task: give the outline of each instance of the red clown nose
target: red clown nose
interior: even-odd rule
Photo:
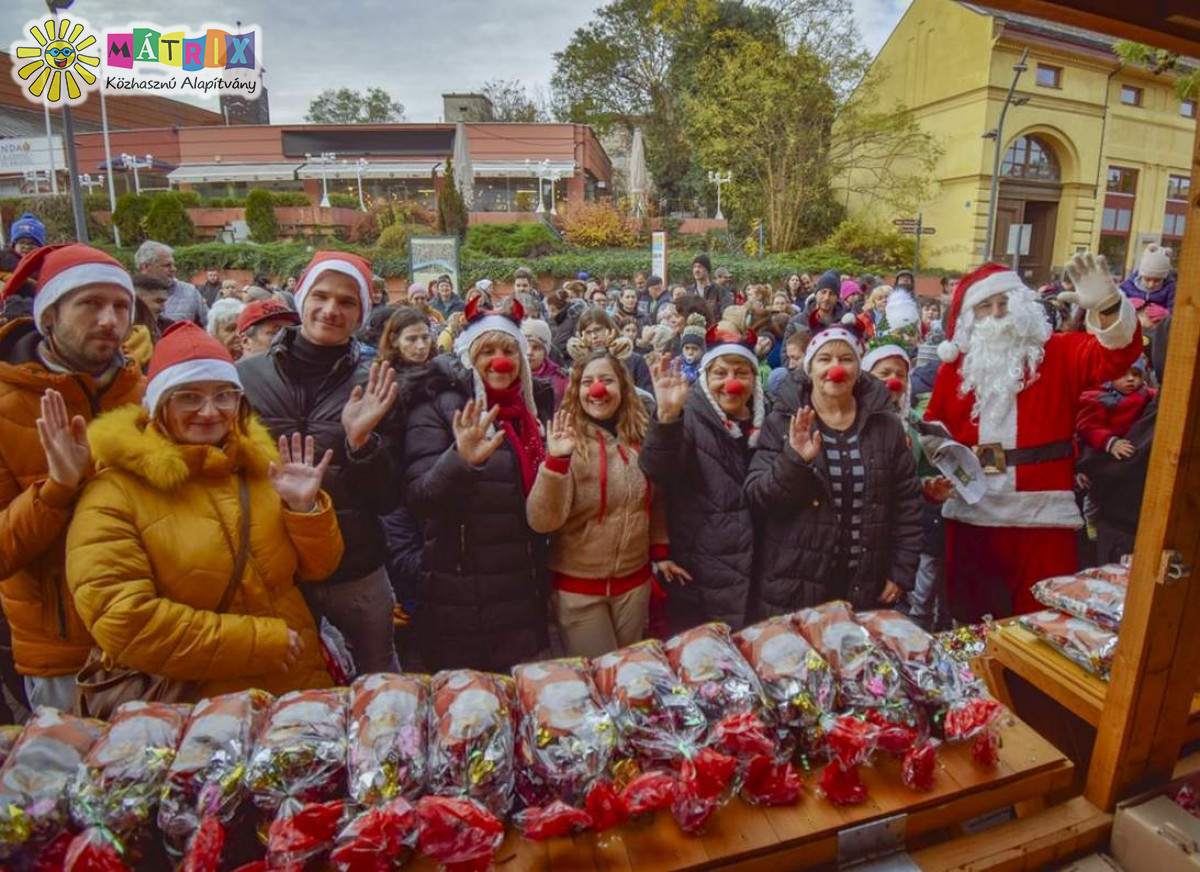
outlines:
[[[505,357],[498,357],[491,360],[488,365],[488,371],[499,374],[507,374],[511,373],[515,370],[516,366],[512,359]]]
[[[825,376],[826,381],[836,384],[840,384],[847,379],[848,373],[844,367],[835,364],[828,369]]]
[[[885,384],[888,390],[894,393],[899,393],[904,389],[904,384],[898,377],[891,377],[886,380]]]
[[[745,386],[742,382],[734,380],[729,380],[725,382],[724,381],[723,390],[726,394],[733,396],[737,396],[741,394],[745,391]]]
[[[597,381],[592,383],[587,392],[587,395],[590,399],[597,400],[605,399],[608,395],[608,390],[604,383]]]

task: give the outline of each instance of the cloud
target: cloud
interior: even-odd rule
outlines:
[[[547,88],[553,69],[553,53],[565,47],[576,29],[586,24],[604,0],[433,0],[341,0],[337,2],[306,0],[208,0],[200,7],[190,0],[106,0],[102,5],[78,4],[63,15],[85,18],[94,28],[121,27],[142,19],[164,26],[182,24],[185,30],[198,30],[207,22],[258,24],[262,29],[272,121],[287,123],[302,121],[310,100],[325,88],[380,86],[405,105],[408,121],[438,121],[442,115],[441,93],[474,89],[491,79],[517,79],[532,87]],[[868,47],[876,52],[911,0],[854,0],[856,16]],[[38,5],[4,3],[0,15],[0,31],[13,40]],[[216,99],[196,98],[193,103],[216,109]]]

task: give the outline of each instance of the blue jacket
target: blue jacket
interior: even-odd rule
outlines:
[[[1148,303],[1152,303],[1162,306],[1169,311],[1173,311],[1176,287],[1176,281],[1172,278],[1168,278],[1161,288],[1153,292],[1148,293],[1138,288],[1136,282],[1136,274],[1125,280],[1120,286],[1120,290],[1131,300],[1144,299]]]

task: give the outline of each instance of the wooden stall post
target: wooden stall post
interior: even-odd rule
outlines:
[[[1198,129],[1192,164],[1192,185],[1183,246],[1178,261],[1179,282],[1169,338],[1168,356],[1130,578],[1129,591],[1109,688],[1090,765],[1085,795],[1094,805],[1109,811],[1120,798],[1169,778],[1179,754],[1200,668],[1200,378],[1198,349],[1200,345],[1200,133]]]

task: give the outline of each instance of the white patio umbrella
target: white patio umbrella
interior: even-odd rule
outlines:
[[[452,157],[456,184],[468,211],[472,208],[474,195],[473,167],[464,122],[456,122],[454,148]]]
[[[630,192],[633,198],[637,215],[643,215],[645,211],[645,203],[649,188],[649,173],[646,163],[643,136],[640,129],[635,129],[632,140],[629,170],[629,180]]]

